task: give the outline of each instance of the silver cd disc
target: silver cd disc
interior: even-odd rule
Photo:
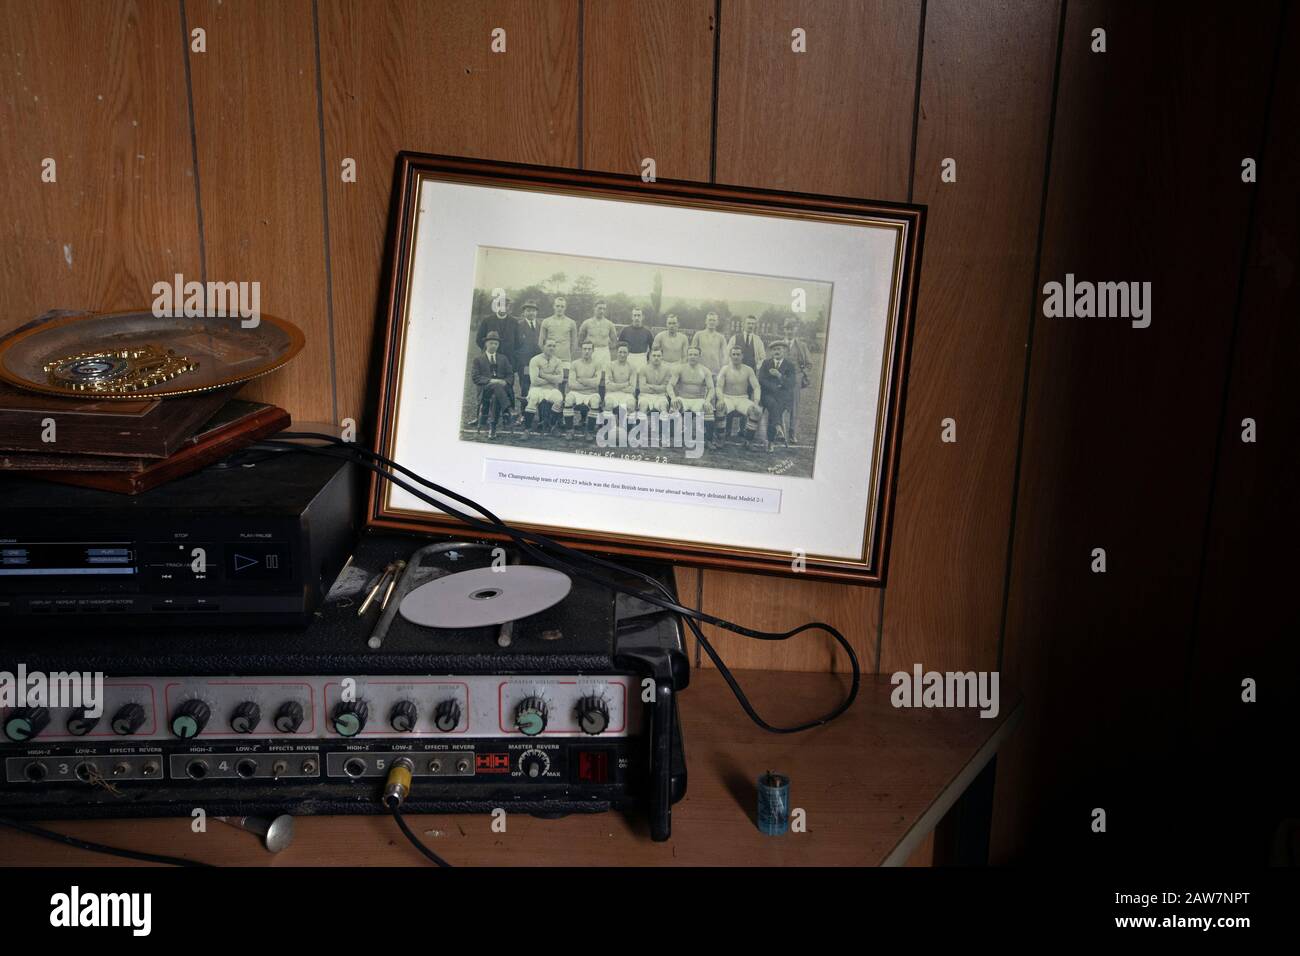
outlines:
[[[398,609],[402,617],[416,625],[439,628],[469,628],[496,625],[538,613],[558,603],[569,593],[573,583],[568,576],[553,569],[524,565],[506,565],[503,569],[478,568],[444,576],[417,587],[404,597]]]

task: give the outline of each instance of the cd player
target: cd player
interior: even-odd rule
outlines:
[[[0,618],[9,626],[92,628],[96,626],[227,624],[286,626],[306,624],[347,559],[356,537],[357,478],[353,464],[315,456],[271,453],[249,449],[184,478],[135,496],[16,478],[0,480]]]

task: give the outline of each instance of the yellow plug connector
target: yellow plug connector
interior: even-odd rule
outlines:
[[[383,793],[383,803],[390,808],[400,807],[409,795],[411,790],[414,765],[412,760],[403,756],[394,761],[388,775]]]

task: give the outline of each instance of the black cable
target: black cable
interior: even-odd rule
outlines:
[[[679,604],[671,599],[671,592],[659,581],[625,566],[565,546],[539,533],[526,533],[510,527],[485,508],[468,498],[434,483],[382,455],[329,436],[316,433],[282,433],[286,437],[324,440],[343,451],[342,456],[377,474],[448,514],[482,530],[506,535],[522,547],[524,551],[547,565],[571,572],[677,613],[684,619],[710,656],[746,713],[758,726],[773,733],[793,733],[819,726],[840,715],[851,705],[859,689],[860,669],[852,647],[838,630],[822,622],[813,622],[785,632],[768,632],[751,629]],[[823,717],[789,728],[774,727],[762,719],[748,701],[736,680],[697,625],[698,619],[754,639],[783,640],[809,629],[824,629],[846,650],[853,669],[852,686],[841,705]],[[530,542],[562,552],[568,558],[595,564],[611,571],[631,574],[647,582],[665,595],[665,599],[641,592],[538,551]],[[432,498],[359,457],[365,455],[375,458],[441,494],[472,507],[490,520],[486,522],[468,515]],[[329,449],[280,442],[281,448],[314,451],[334,458]]]
[[[265,440],[262,445],[350,460],[447,514],[479,530],[506,536],[535,560],[637,598],[679,615],[693,632],[746,713],[761,728],[772,733],[795,733],[825,724],[849,709],[860,689],[860,666],[852,646],[836,628],[823,622],[811,622],[781,633],[752,629],[680,604],[662,582],[634,569],[570,547],[540,533],[515,529],[475,501],[433,482],[381,454],[327,434],[304,432],[281,432],[279,438]],[[732,673],[702,632],[698,622],[708,623],[752,639],[782,641],[808,630],[821,629],[830,635],[848,654],[852,670],[851,686],[842,703],[825,716],[791,727],[777,727],[766,722],[752,706]],[[392,474],[402,473],[438,494],[478,511],[484,518],[476,518],[434,498]],[[649,584],[663,597],[631,587],[609,576],[613,574],[628,574]],[[320,440],[331,447],[304,445],[286,439]],[[583,564],[594,566],[606,573],[587,569]],[[367,457],[385,465],[382,469]]]
[[[135,860],[175,866],[198,867],[208,867],[212,864],[175,857],[119,848],[84,840],[22,822],[6,818],[0,818],[0,824],[27,833],[80,849],[104,854],[113,855]]]
[[[398,826],[411,844],[425,856],[440,867],[451,868],[450,864],[430,849],[421,841],[417,837],[409,827],[402,815],[398,801],[390,801],[388,805]]]

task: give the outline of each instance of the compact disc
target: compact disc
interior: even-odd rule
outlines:
[[[417,587],[402,599],[399,610],[403,618],[417,625],[440,628],[468,628],[497,625],[538,613],[558,603],[569,593],[573,583],[567,575],[552,569],[526,565],[506,565],[499,568],[477,568],[444,576]]]

